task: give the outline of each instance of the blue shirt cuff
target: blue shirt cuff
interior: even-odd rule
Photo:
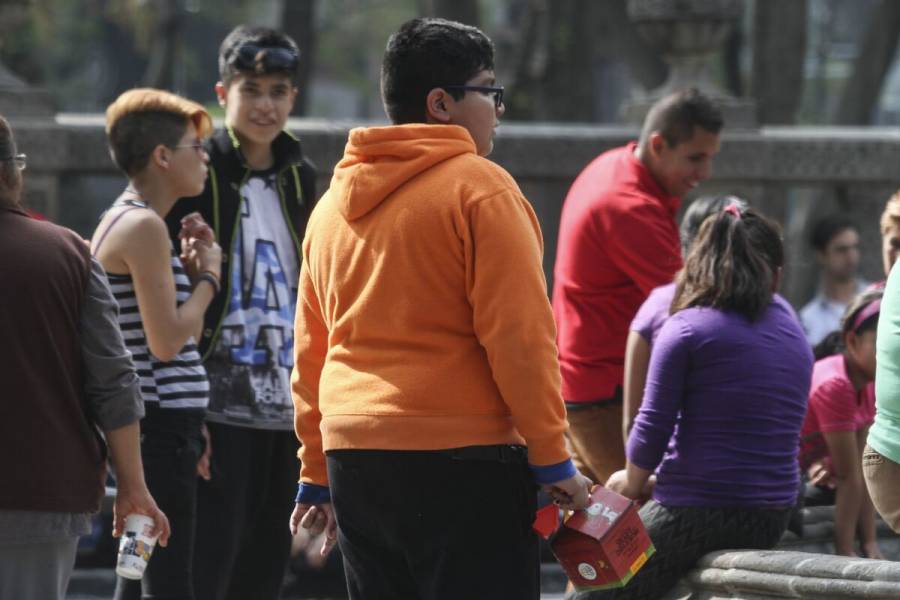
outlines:
[[[298,491],[295,500],[296,503],[301,503],[311,505],[327,504],[331,502],[329,487],[300,482],[298,486]]]
[[[534,465],[529,465],[535,477],[536,481],[539,485],[550,484],[567,479],[574,476],[577,472],[571,459],[566,460],[557,464],[540,466]]]

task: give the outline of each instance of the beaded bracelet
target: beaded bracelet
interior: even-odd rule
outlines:
[[[201,281],[206,281],[212,285],[217,296],[221,290],[221,285],[219,279],[213,272],[206,270],[199,272],[197,279],[198,279],[197,284]]]

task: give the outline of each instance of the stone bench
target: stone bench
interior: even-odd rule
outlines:
[[[718,551],[704,556],[699,563],[666,598],[666,600],[722,600],[726,599],[759,600],[777,598],[794,598],[814,600],[845,599],[900,599],[900,563],[802,552],[773,550],[769,551]]]
[[[889,560],[880,561],[858,558],[833,556],[834,506],[808,507],[802,510],[804,529],[802,537],[787,531],[774,551],[718,551],[704,556],[697,565],[668,596],[665,600],[721,600],[728,599],[757,600],[777,598],[799,598],[813,600],[842,599],[900,599],[900,563],[892,561],[900,559],[900,538],[880,518],[876,522],[876,532],[882,552]]]
[[[900,561],[900,540],[900,536],[894,533],[879,518],[876,529],[882,551],[889,561],[834,556],[833,551],[834,507],[803,508],[804,536],[786,532],[776,549],[768,551],[756,550],[737,551],[727,550],[707,554],[663,600],[770,600],[776,598],[818,600],[841,599],[900,599]],[[562,598],[561,590],[565,587],[565,577],[558,564],[543,564],[542,581],[547,598]]]

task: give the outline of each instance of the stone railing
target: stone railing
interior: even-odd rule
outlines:
[[[765,128],[755,131],[724,132],[722,150],[715,163],[713,178],[699,187],[698,193],[733,193],[746,197],[756,206],[784,224],[788,258],[783,294],[796,303],[806,300],[815,286],[815,260],[804,241],[809,219],[839,209],[852,212],[861,225],[865,275],[870,279],[881,279],[877,218],[886,199],[900,184],[900,130],[832,128]],[[106,148],[102,115],[61,115],[52,120],[13,119],[21,150],[29,155],[28,200],[34,208],[86,235],[92,230],[98,215],[120,191],[124,181],[111,162]],[[535,207],[545,235],[545,269],[551,278],[560,209],[567,190],[581,169],[598,153],[636,138],[638,129],[586,125],[512,124],[501,126],[492,158],[511,172]],[[342,152],[351,123],[293,119],[288,127],[300,135],[306,152],[319,167],[319,191],[327,187],[332,169]]]

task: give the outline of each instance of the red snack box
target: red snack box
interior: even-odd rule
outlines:
[[[591,504],[587,509],[574,512],[561,526],[550,542],[551,548],[570,580],[579,591],[623,587],[646,562],[655,549],[639,516],[636,503],[610,490],[597,486],[591,492]]]

